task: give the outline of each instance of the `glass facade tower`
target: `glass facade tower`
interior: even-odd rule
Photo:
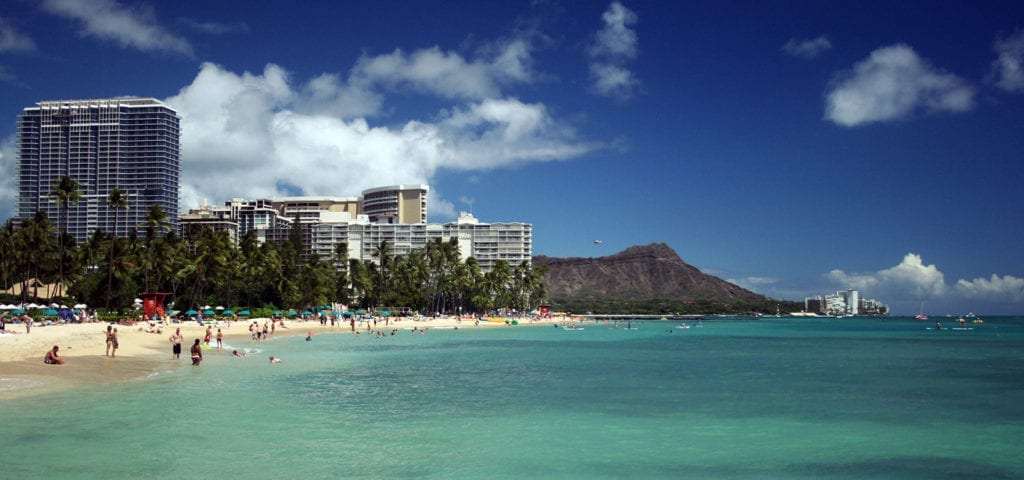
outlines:
[[[82,244],[96,228],[123,237],[134,229],[142,230],[141,224],[152,206],[159,205],[167,215],[172,227],[177,229],[180,167],[180,118],[175,110],[153,98],[124,97],[110,99],[45,101],[24,109],[18,120],[17,134],[19,191],[18,218],[31,218],[38,211],[45,211],[56,227],[66,222],[69,234]],[[65,175],[79,182],[80,200],[69,208],[66,219],[60,219],[62,213],[52,193],[54,183]],[[128,207],[116,212],[106,206],[107,198],[115,186],[127,195]]]

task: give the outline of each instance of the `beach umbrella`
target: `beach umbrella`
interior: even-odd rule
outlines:
[[[11,313],[14,315],[22,315],[26,313],[27,312],[23,309],[18,308],[18,309],[13,310]]]
[[[226,308],[222,306],[218,306],[214,309],[219,310],[223,310]]]
[[[274,315],[281,315],[283,312],[280,310],[275,310],[271,313]]]
[[[295,310],[289,310],[286,314],[286,316],[292,317],[298,314],[297,313]]]
[[[356,315],[365,315],[367,312],[364,310],[360,309],[355,312]]]
[[[203,311],[203,314],[208,316],[213,315],[216,313],[211,309],[207,309]]]
[[[54,316],[58,315],[58,314],[57,310],[52,309],[48,309],[43,312],[44,317],[45,316]]]
[[[221,312],[222,315],[234,315],[235,312],[233,310],[229,309],[226,309]]]
[[[352,312],[348,311],[347,311],[343,313],[343,316],[347,318],[351,317],[353,314]]]
[[[198,312],[196,310],[192,309],[189,310],[184,313],[187,315],[196,315]]]
[[[248,316],[250,315],[250,311],[248,310],[243,310],[239,312],[240,317],[241,316]]]
[[[308,310],[307,310],[303,312],[303,315],[312,315],[313,313],[312,311]]]
[[[179,313],[179,312],[180,311],[176,310],[171,309],[173,310],[168,310],[167,313],[169,315],[175,315]]]
[[[85,304],[75,304],[73,308],[79,309],[83,309],[87,308],[87,305]]]
[[[390,315],[390,312],[387,310],[382,310],[381,312],[380,310],[380,315],[385,317]]]

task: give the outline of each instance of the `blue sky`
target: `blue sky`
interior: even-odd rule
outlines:
[[[772,297],[795,300],[848,287],[890,304],[897,313],[916,313],[922,303],[930,314],[1003,314],[1024,312],[1024,165],[1024,5],[1019,2],[638,2],[435,2],[431,1],[331,2],[227,2],[11,1],[0,13],[0,164],[0,218],[13,215],[16,115],[41,100],[131,95],[157,97],[175,107],[183,117],[183,210],[200,202],[297,194],[348,196],[374,186],[424,182],[432,186],[431,221],[446,221],[469,208],[482,221],[522,221],[534,224],[534,254],[589,257],[612,254],[631,246],[663,241],[701,270]]]

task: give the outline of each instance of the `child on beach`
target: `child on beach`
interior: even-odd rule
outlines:
[[[65,360],[58,353],[59,347],[55,345],[51,350],[47,352],[44,359],[44,363],[50,365],[65,365]]]

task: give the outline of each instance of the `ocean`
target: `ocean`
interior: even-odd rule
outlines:
[[[232,345],[254,352],[244,360],[213,352],[199,368],[171,360],[148,378],[0,401],[0,477],[77,479],[218,477],[255,479],[402,478],[459,479],[605,478],[740,479],[1024,479],[1024,317],[988,318],[968,331],[928,330],[934,323],[901,318],[791,319],[705,319],[703,327],[679,328],[679,322],[652,321],[612,324],[587,322],[576,332],[548,326],[522,326],[398,333],[382,339],[341,333],[277,338],[265,343]],[[270,365],[269,355],[283,358],[280,364]]]

